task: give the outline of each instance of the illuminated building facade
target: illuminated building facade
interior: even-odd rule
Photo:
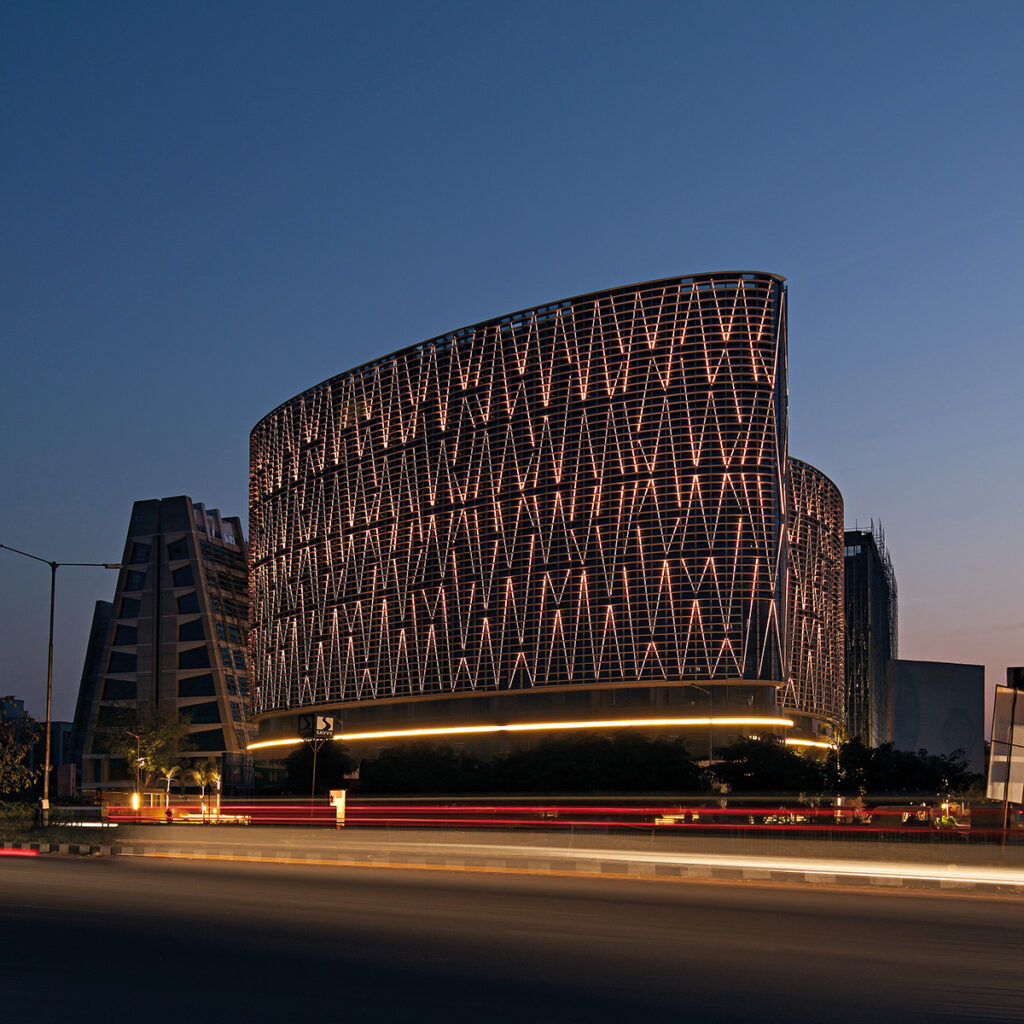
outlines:
[[[76,710],[74,740],[84,788],[129,788],[135,778],[124,761],[108,755],[106,730],[122,723],[126,714],[158,705],[172,708],[189,723],[188,753],[196,758],[240,756],[250,740],[247,652],[248,603],[247,554],[240,519],[225,517],[184,496],[134,502],[113,605],[98,602]]]
[[[789,681],[781,693],[781,704],[804,735],[827,741],[842,731],[845,723],[844,650],[844,507],[841,492],[829,478],[811,465],[790,457],[788,525],[788,607],[787,624],[789,660]]]
[[[716,742],[752,722],[762,731],[783,730],[776,689],[785,682],[786,296],[784,278],[758,273],[715,273],[620,288],[544,305],[452,332],[334,377],[281,405],[257,424],[251,435],[250,521],[251,652],[260,744],[295,740],[298,712],[316,708],[342,716],[346,741],[390,739],[427,729],[450,730],[452,736],[657,722],[662,734],[691,735],[714,718]]]

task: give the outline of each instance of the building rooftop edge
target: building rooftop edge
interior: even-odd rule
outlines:
[[[766,271],[744,270],[721,270],[679,275],[605,288],[525,307],[453,329],[395,350],[330,376],[284,400],[259,419],[250,432],[250,437],[268,420],[282,409],[301,397],[335,381],[422,347],[457,334],[537,310],[541,310],[567,303],[574,303],[594,297],[643,287],[694,280],[751,275],[772,279],[784,285],[787,280],[784,276]]]
[[[792,463],[798,463],[803,467],[812,471],[821,477],[834,487],[841,495],[842,491],[832,478],[817,467],[804,460],[791,455],[787,455],[787,459]]]
[[[984,672],[987,667],[983,664],[947,661],[940,661],[932,659],[922,659],[897,657],[888,659],[889,663],[896,663],[926,665],[931,665],[952,666],[979,669]]]

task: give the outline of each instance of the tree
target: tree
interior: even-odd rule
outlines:
[[[219,760],[213,759],[209,762],[210,767],[208,773],[210,787],[216,787],[217,799],[217,813],[219,816],[220,808],[220,797],[222,773],[222,769]]]
[[[110,728],[108,733],[111,756],[124,758],[130,766],[138,762],[144,788],[149,786],[155,774],[181,761],[182,752],[188,748],[187,736],[190,722],[180,719],[175,708],[168,705],[147,705],[136,711],[125,709],[120,723]]]
[[[829,765],[829,788],[840,793],[927,795],[965,791],[979,779],[970,773],[962,749],[947,755],[931,755],[925,750],[914,752],[898,750],[889,742],[873,748],[866,747],[858,738],[843,743]]]
[[[316,786],[318,793],[324,794],[333,788],[342,788],[344,784],[344,775],[352,771],[354,764],[350,756],[335,742],[326,742],[317,753]],[[303,743],[290,753],[285,762],[288,791],[293,794],[310,795],[313,781],[313,751],[308,743]]]
[[[434,746],[428,743],[411,743],[393,746],[381,751],[376,758],[364,760],[360,766],[360,791],[374,794],[451,794],[480,792],[480,776],[484,766],[473,756],[446,746]],[[306,771],[307,790],[309,775]]]
[[[637,733],[622,733],[613,737],[587,736],[549,740],[532,748],[520,749],[497,757],[484,769],[490,791],[557,793],[584,792],[691,792],[705,788],[702,775],[683,741],[660,738],[649,738]]]
[[[181,766],[177,764],[161,765],[159,769],[160,773],[164,776],[166,783],[165,808],[169,806],[169,801],[171,782],[181,771]]]
[[[192,765],[190,772],[195,782],[201,788],[201,802],[205,805],[205,795],[207,786],[213,781],[213,774],[216,767],[215,763],[208,759],[196,763]]]
[[[18,723],[0,720],[0,794],[9,795],[17,795],[29,787],[41,775],[41,769],[28,767],[27,762],[37,735],[34,721],[22,720]]]
[[[376,758],[364,760],[360,767],[360,791],[377,794],[555,793],[671,792],[693,792],[706,788],[704,777],[681,740],[651,739],[639,734],[621,734],[611,738],[597,735],[549,740],[531,748],[517,749],[484,762],[468,752],[423,743],[392,747],[381,752]]]
[[[824,780],[821,766],[813,760],[795,752],[775,736],[761,739],[743,738],[721,750],[721,760],[713,768],[714,776],[734,793],[760,793],[783,794],[816,793],[821,792]]]

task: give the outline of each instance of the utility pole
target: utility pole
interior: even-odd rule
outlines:
[[[706,694],[709,698],[709,723],[708,746],[708,768],[710,773],[713,757],[713,689],[704,687],[691,683],[692,688]]]
[[[301,739],[308,744],[312,752],[312,771],[310,816],[313,817],[315,800],[316,763],[319,750],[324,744],[333,738],[340,724],[340,720],[332,716],[305,714],[298,717],[298,732]]]
[[[49,787],[51,751],[51,711],[55,602],[56,573],[59,567],[99,567],[118,570],[122,568],[121,563],[61,563],[52,561],[0,543],[0,548],[49,565],[51,574],[50,589],[46,694],[45,727],[45,747],[43,785],[43,791],[41,801],[41,822],[44,828],[49,824]]]
[[[140,771],[142,762],[141,753],[141,737],[137,734],[129,730],[125,730],[126,734],[131,736],[137,740],[137,755],[135,761],[135,767],[136,781],[135,794],[133,799],[134,809],[138,810],[141,805],[140,780]]]

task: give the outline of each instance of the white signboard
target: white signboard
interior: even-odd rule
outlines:
[[[308,714],[298,716],[298,735],[304,739],[325,739],[330,738],[335,734],[336,720],[333,716],[328,716]]]
[[[989,799],[1024,805],[1024,691],[1004,686],[997,686],[993,711],[992,737],[987,792]]]

